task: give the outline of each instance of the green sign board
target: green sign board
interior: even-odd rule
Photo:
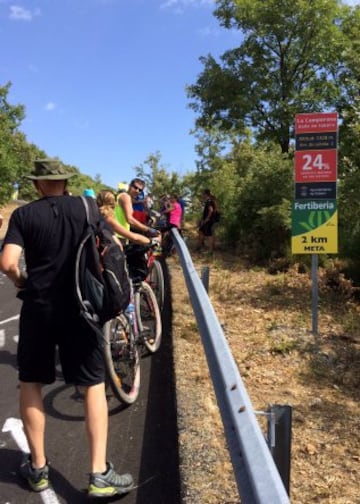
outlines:
[[[338,244],[337,221],[338,217],[337,208],[337,201],[335,200],[298,200],[293,203],[292,218],[292,252],[295,254],[317,254],[322,253],[329,254],[338,252]]]

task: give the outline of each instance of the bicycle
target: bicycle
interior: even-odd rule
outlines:
[[[172,256],[176,254],[176,248],[173,241],[172,236],[172,231],[170,231],[174,228],[167,226],[155,226],[155,228],[159,230],[161,233],[162,237],[161,241],[162,247],[162,257],[166,259],[167,258]],[[180,228],[176,228],[180,234],[182,236],[183,236],[183,232]]]
[[[162,254],[152,249],[149,249],[146,254],[147,260],[148,274],[146,278],[146,282],[150,285],[155,294],[160,310],[161,312],[164,306],[165,286],[164,274],[163,270],[162,259]]]
[[[160,347],[162,335],[162,327],[160,311],[155,295],[150,285],[143,280],[144,276],[141,266],[143,262],[136,264],[135,257],[138,262],[140,254],[146,262],[143,246],[141,255],[138,246],[127,246],[126,252],[131,282],[131,301],[126,311],[104,325],[104,356],[110,384],[114,394],[119,400],[127,404],[131,404],[136,401],[140,390],[140,360],[144,349],[151,353],[156,352]]]
[[[121,313],[118,317],[107,322],[104,327],[104,355],[107,372],[111,388],[115,396],[121,401],[127,404],[131,404],[135,402],[138,397],[140,389],[140,354],[138,346],[136,342],[135,334],[128,317],[125,313]]]

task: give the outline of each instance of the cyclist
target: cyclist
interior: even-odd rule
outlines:
[[[145,184],[141,179],[135,178],[130,182],[127,191],[122,183],[117,200],[117,205],[115,210],[115,214],[118,221],[124,227],[128,229],[132,228],[150,237],[155,237],[161,235],[158,231],[141,222],[134,217],[133,212],[133,204],[136,200],[136,196],[144,190]]]
[[[144,191],[141,191],[135,198],[133,202],[133,217],[137,219],[140,223],[147,224],[148,220],[148,214],[145,208],[145,196]]]
[[[86,188],[88,189],[84,189],[83,194],[83,196],[88,197],[90,197],[94,199],[96,198],[96,196],[95,192],[93,188]]]
[[[20,409],[25,433],[30,449],[30,454],[25,454],[19,471],[34,491],[39,492],[49,487],[49,466],[45,450],[45,405],[42,398],[42,386],[55,381],[55,348],[59,347],[59,355],[65,382],[84,387],[85,417],[90,455],[90,475],[88,493],[90,497],[107,497],[128,492],[133,486],[133,480],[130,474],[119,475],[115,471],[112,464],[106,461],[106,453],[108,426],[108,411],[105,387],[105,364],[102,351],[103,342],[94,337],[91,329],[81,318],[74,296],[73,269],[77,247],[86,225],[86,216],[81,200],[66,194],[67,180],[75,174],[70,172],[57,160],[46,159],[34,161],[34,171],[27,177],[32,180],[39,195],[39,199],[16,209],[11,216],[0,260],[0,268],[19,290],[18,296],[23,302],[20,318],[20,330],[17,357],[18,361],[20,388]],[[23,249],[25,254],[27,275],[20,270],[20,260]]]
[[[139,233],[135,233],[128,229],[118,222],[115,215],[116,202],[115,195],[110,191],[106,190],[102,190],[97,195],[96,199],[100,212],[104,218],[105,221],[111,229],[113,231],[117,234],[129,240],[134,243],[142,245],[148,245],[153,243],[157,241]]]

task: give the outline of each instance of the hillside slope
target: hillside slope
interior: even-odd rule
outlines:
[[[260,269],[251,269],[233,256],[216,253],[214,258],[194,254],[194,263],[199,272],[203,265],[210,265],[210,280],[209,295],[224,331],[255,410],[266,410],[270,404],[291,405],[293,409],[291,479],[290,487],[292,503],[360,504],[358,477],[360,466],[360,389],[360,369],[359,308],[357,304],[326,288],[320,290],[319,334],[316,338],[311,332],[311,286],[309,276],[292,271],[278,275],[271,275]],[[184,503],[189,504],[227,504],[239,502],[229,457],[224,446],[221,421],[215,399],[202,346],[184,283],[181,267],[176,258],[170,260],[173,288],[174,320],[173,336],[174,340],[182,474],[184,482]],[[258,416],[264,434],[266,430],[264,417]]]

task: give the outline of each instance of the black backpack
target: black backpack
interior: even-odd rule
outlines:
[[[114,238],[112,232],[105,227],[105,223],[101,218],[96,202],[92,198],[81,197],[86,211],[87,225],[77,249],[75,265],[75,293],[80,309],[80,314],[91,326],[95,331],[99,332],[105,322],[115,317],[126,308],[130,300],[130,283],[124,254],[121,248]]]
[[[217,210],[216,209],[213,213],[213,222],[216,223],[220,222],[221,218],[221,213]]]

